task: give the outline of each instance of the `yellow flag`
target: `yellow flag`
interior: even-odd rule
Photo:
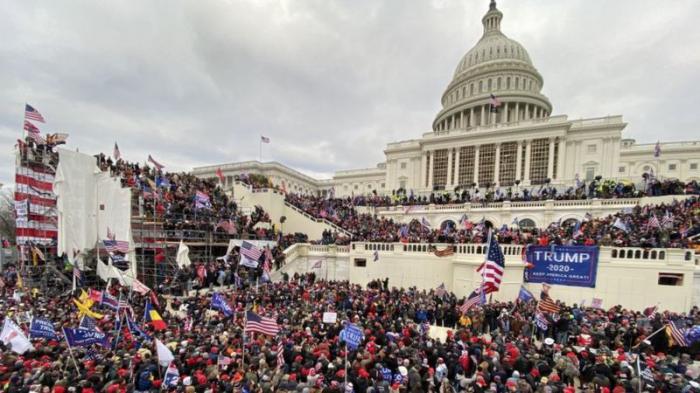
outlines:
[[[90,310],[87,306],[76,299],[72,299],[77,307],[78,307],[79,311],[79,317],[83,317],[81,316],[85,315],[95,319],[101,319],[105,316],[103,314],[97,313]]]
[[[79,297],[79,301],[87,308],[90,309],[94,304],[94,302],[89,296],[83,289],[81,289],[81,293]]]

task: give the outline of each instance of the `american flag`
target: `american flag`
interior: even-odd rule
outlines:
[[[88,316],[83,316],[78,327],[80,329],[96,331],[100,331],[100,330],[97,326],[97,322],[92,318]]]
[[[446,294],[446,290],[444,282],[442,284],[436,288],[435,293],[436,296],[441,298],[445,296]]]
[[[270,143],[270,138],[263,136],[261,136],[260,139],[262,143]]]
[[[687,347],[688,343],[685,335],[686,329],[680,328],[677,326],[677,322],[670,321],[666,327],[666,331],[676,343],[679,346],[683,347]]]
[[[550,296],[548,292],[551,286],[547,284],[543,284],[542,289],[540,296],[540,300],[537,307],[540,312],[558,313],[560,311],[560,307],[556,303]]]
[[[117,252],[125,254],[129,252],[129,241],[107,240],[103,240],[103,243],[107,252],[112,253]]]
[[[246,317],[245,332],[258,332],[260,333],[274,336],[278,334],[279,330],[279,327],[274,319],[266,317],[263,317],[251,311],[246,311]]]
[[[265,249],[265,260],[263,265],[263,269],[264,271],[269,273],[271,270],[271,266],[273,259],[272,253],[268,246]]]
[[[40,130],[30,122],[25,120],[24,123],[24,128],[27,132],[30,138],[31,137],[36,143],[40,144],[44,144],[46,141],[41,137]]]
[[[115,160],[115,161],[120,159],[121,158],[121,154],[118,146],[116,142],[115,141],[113,152],[113,157]]]
[[[73,271],[76,284],[77,287],[81,287],[82,285],[82,273],[80,269],[76,266],[74,266]]]
[[[45,123],[45,119],[43,117],[37,110],[30,105],[29,104],[25,104],[25,119],[33,120],[38,122]]]
[[[660,228],[661,226],[661,225],[658,219],[654,213],[647,223],[647,227],[650,228]]]
[[[482,290],[482,286],[473,291],[465,301],[460,308],[461,313],[464,314],[471,308],[476,305],[481,305],[486,303],[485,294]]]
[[[497,99],[495,95],[491,94],[490,93],[490,98],[489,102],[490,104],[490,108],[491,112],[497,112],[499,107],[501,106],[501,102]]]
[[[162,170],[164,167],[165,166],[161,164],[153,159],[151,155],[149,154],[148,158],[148,162],[152,163],[158,170]]]
[[[262,250],[251,243],[244,240],[240,248],[241,255],[245,256],[245,257],[254,261],[258,261],[262,254]]]
[[[667,212],[662,218],[660,223],[662,227],[672,226],[673,224],[674,219],[673,215],[669,212]]]
[[[277,349],[277,368],[280,369],[283,367],[285,362],[284,357],[284,344],[281,340],[278,344]]]
[[[489,238],[488,253],[485,261],[477,270],[477,272],[481,272],[484,283],[484,292],[488,294],[499,290],[505,268],[505,258],[496,239],[497,238],[490,233]]]

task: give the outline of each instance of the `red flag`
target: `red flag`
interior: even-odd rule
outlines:
[[[216,172],[216,176],[218,177],[222,184],[226,183],[225,182],[225,178],[223,173],[221,169],[222,168],[217,168]]]

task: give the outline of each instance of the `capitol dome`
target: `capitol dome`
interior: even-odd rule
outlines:
[[[492,0],[488,11],[482,19],[484,33],[476,45],[463,56],[457,66],[452,80],[442,96],[442,109],[438,114],[433,124],[433,131],[441,131],[455,129],[469,130],[475,127],[503,123],[510,123],[546,117],[551,113],[552,107],[550,102],[541,92],[544,80],[534,66],[526,49],[519,43],[503,34],[501,30],[502,12],[497,9],[496,2]]]

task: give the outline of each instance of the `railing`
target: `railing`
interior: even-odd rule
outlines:
[[[550,207],[555,208],[564,207],[593,208],[601,206],[622,208],[636,206],[641,202],[641,198],[620,198],[618,199],[596,199],[574,200],[556,200],[534,201],[518,201],[486,202],[482,203],[476,202],[469,202],[461,204],[446,204],[442,205],[438,204],[421,205],[377,207],[377,214],[390,214],[398,212],[403,214],[416,213],[421,213],[433,211],[458,211],[463,212],[482,209],[535,208],[543,208]]]
[[[325,224],[331,227],[338,232],[346,235],[347,236],[352,236],[353,234],[334,223],[322,218],[317,218],[310,214],[295,206],[287,201],[284,201],[285,206],[286,206],[297,212],[312,221]]]

